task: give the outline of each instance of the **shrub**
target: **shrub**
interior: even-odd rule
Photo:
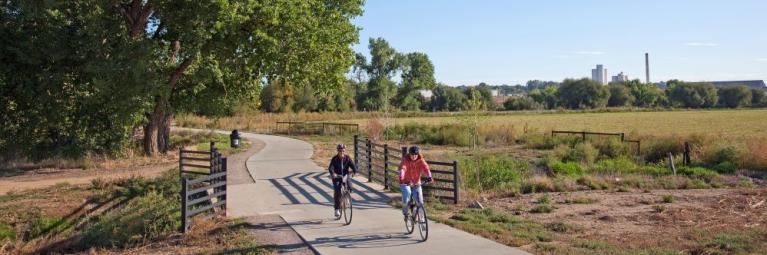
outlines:
[[[669,194],[665,195],[663,195],[662,199],[663,203],[673,203],[675,199],[673,195]]]
[[[45,235],[53,233],[59,233],[72,227],[72,223],[64,219],[57,217],[50,217],[44,216],[39,218],[30,226],[25,239],[29,240]]]
[[[529,172],[529,164],[525,161],[517,160],[507,156],[499,155],[483,155],[470,158],[461,159],[461,174],[466,185],[471,188],[477,188],[481,185],[482,189],[498,189],[520,184],[523,176]],[[479,166],[477,169],[477,162],[479,162]]]
[[[526,143],[529,148],[544,150],[548,150],[553,149],[559,145],[566,145],[573,146],[579,142],[580,138],[573,136],[554,136],[538,135],[526,134],[520,138],[521,142]]]
[[[532,213],[549,213],[553,211],[555,209],[549,204],[542,204],[538,205],[529,211]]]
[[[538,198],[537,203],[540,204],[551,204],[551,197],[547,194],[545,194]]]
[[[625,156],[629,154],[629,146],[625,143],[622,142],[618,139],[610,138],[612,139],[600,139],[593,143],[594,147],[598,150],[600,155],[609,158],[613,158]]]
[[[737,166],[733,163],[728,161],[724,162],[722,162],[712,167],[712,169],[719,173],[733,173],[737,170]]]
[[[683,152],[683,146],[675,139],[657,139],[651,141],[649,145],[645,147],[644,152],[646,162],[657,163],[662,161],[668,157],[668,153],[670,152],[674,155],[681,155]]]
[[[564,203],[567,204],[591,204],[597,202],[598,200],[592,198],[586,197],[577,197],[573,198],[568,198],[564,200]]]
[[[576,177],[584,175],[584,171],[578,163],[572,162],[567,163],[556,161],[550,165],[552,172],[556,175],[561,176]]]
[[[590,164],[594,162],[599,152],[589,143],[577,143],[574,147],[570,149],[561,146],[557,147],[556,154],[560,157],[562,161],[567,162],[580,162],[586,164]]]
[[[549,192],[552,192],[556,190],[555,185],[550,178],[537,176],[526,180],[522,183],[521,192],[524,193]]]
[[[610,188],[610,184],[602,179],[596,177],[590,176],[583,176],[577,180],[578,184],[584,185],[590,189],[595,190],[599,190],[608,189]]]

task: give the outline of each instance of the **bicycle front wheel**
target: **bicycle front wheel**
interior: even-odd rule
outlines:
[[[414,206],[412,205],[405,205],[409,207],[409,215],[405,217],[406,234],[412,234],[414,230],[415,226],[414,213],[414,209],[413,211]]]
[[[351,194],[348,192],[346,192],[343,199],[343,209],[342,213],[345,220],[346,225],[348,225],[351,223],[353,214],[353,207],[352,203]]]
[[[427,218],[426,211],[423,207],[419,206],[416,211],[415,221],[416,221],[422,241],[426,241],[428,237],[428,220]]]

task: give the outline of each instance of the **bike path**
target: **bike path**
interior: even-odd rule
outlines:
[[[367,183],[365,178],[357,177],[354,183],[354,207],[353,220],[350,225],[345,225],[333,217],[332,202],[332,186],[325,168],[316,165],[311,159],[313,149],[311,144],[299,140],[277,136],[241,133],[246,138],[259,140],[265,143],[265,147],[247,160],[246,165],[255,183],[230,186],[228,190],[228,215],[236,217],[245,217],[258,214],[278,214],[319,254],[469,254],[473,255],[496,254],[529,254],[523,251],[431,221],[429,223],[429,239],[421,243],[417,228],[412,235],[406,235],[401,211],[386,204],[394,194],[381,193],[383,186],[373,183]]]

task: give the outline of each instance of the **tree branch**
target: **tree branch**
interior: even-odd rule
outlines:
[[[174,91],[178,82],[178,81],[183,73],[191,64],[193,60],[193,58],[192,57],[185,59],[174,71],[170,76],[169,85],[172,91]]]

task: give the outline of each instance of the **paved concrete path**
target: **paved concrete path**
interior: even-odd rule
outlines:
[[[355,181],[354,208],[353,221],[348,227],[333,218],[332,211],[332,187],[324,167],[319,167],[310,159],[313,151],[311,144],[299,140],[276,136],[241,133],[245,138],[260,140],[265,143],[265,147],[247,160],[246,165],[256,183],[245,183],[228,187],[228,215],[236,217],[245,217],[258,214],[279,214],[317,253],[326,254],[468,254],[474,255],[487,254],[527,254],[526,252],[513,248],[430,221],[430,232],[428,241],[420,243],[418,234],[405,235],[404,223],[400,211],[388,205],[391,194],[380,193],[382,186],[365,182],[360,177]]]

